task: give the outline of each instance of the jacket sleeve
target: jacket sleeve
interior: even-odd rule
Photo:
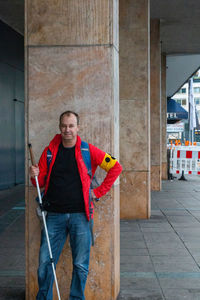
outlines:
[[[110,189],[113,184],[122,171],[122,167],[116,159],[109,154],[105,152],[90,144],[91,163],[93,172],[93,175],[97,167],[98,166],[99,166],[107,172],[107,174],[104,180],[101,185],[93,190],[95,194],[96,197],[99,198],[106,194]]]
[[[46,177],[48,172],[47,161],[47,151],[48,147],[46,147],[43,152],[41,156],[38,164],[39,166],[39,172],[38,179],[39,185],[40,187],[44,187],[46,182]],[[34,186],[36,186],[36,182],[34,178],[31,178],[31,181]]]

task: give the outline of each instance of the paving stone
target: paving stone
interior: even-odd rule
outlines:
[[[174,251],[178,251],[177,250],[185,248],[183,243],[181,241],[173,242],[160,242],[158,239],[157,242],[147,242],[147,247],[149,250],[150,252],[153,248],[153,250],[158,249],[174,249]]]
[[[129,291],[129,292],[133,291],[137,289],[142,290],[142,289],[145,290],[147,289],[148,291],[152,290],[156,290],[156,289],[160,290],[159,284],[156,278],[126,278],[122,277],[121,280],[121,284],[124,286],[125,290]]]
[[[124,256],[130,256],[135,255],[133,256],[140,255],[148,255],[149,253],[148,249],[144,248],[130,248],[132,249],[127,248],[123,249],[125,248],[121,247],[120,252],[120,258],[122,258]]]
[[[121,242],[120,244],[122,248],[127,249],[132,249],[130,248],[135,249],[142,249],[142,248],[146,249],[146,245],[144,241],[126,241],[126,243]]]
[[[121,272],[127,271],[142,272],[154,272],[154,268],[150,257],[148,256],[130,256],[132,257],[127,257],[127,259],[124,257],[120,264]]]
[[[25,288],[1,288],[0,291],[0,299],[5,300],[25,300]]]
[[[141,231],[144,233],[158,232],[159,234],[159,232],[162,233],[173,232],[173,231],[172,227],[168,224],[163,224],[159,226],[149,227],[141,227]]]
[[[184,209],[175,209],[177,210],[169,209],[162,209],[162,212],[167,216],[179,216],[181,215],[190,216],[190,213],[183,208]]]
[[[141,232],[134,232],[126,233],[122,232],[120,236],[120,240],[122,243],[125,242],[139,241],[143,241],[144,240],[142,234],[141,236]]]
[[[192,257],[188,254],[188,256],[184,256],[184,258],[180,256],[153,256],[151,257],[153,262],[154,266],[156,272],[196,272],[200,271],[198,266],[197,264]]]
[[[199,300],[200,298],[200,290],[198,289],[163,289],[164,297],[165,295],[166,300]]]
[[[190,254],[187,249],[183,246],[181,247],[183,248],[162,248],[158,247],[154,246],[156,247],[150,248],[148,250],[151,256],[161,255],[178,256],[188,256]]]
[[[163,300],[164,298],[162,296],[161,292],[157,291],[159,290],[151,291],[153,290],[148,291],[147,289],[145,290],[141,289],[143,290],[136,290],[135,289],[134,294],[130,294],[130,292],[128,291],[122,291],[117,299],[118,300]]]
[[[159,278],[159,281],[162,288],[179,289],[194,289],[200,286],[200,278],[183,278],[179,279],[173,278]]]
[[[164,233],[154,232],[146,232],[148,233],[144,233],[144,237],[146,242],[149,243],[153,243],[158,241],[160,242],[171,243],[175,242],[180,242],[180,238],[179,237],[176,233],[172,232],[169,233],[169,232],[162,234]]]

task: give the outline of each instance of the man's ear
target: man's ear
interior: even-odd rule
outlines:
[[[77,126],[77,131],[79,131],[80,127],[80,125]]]

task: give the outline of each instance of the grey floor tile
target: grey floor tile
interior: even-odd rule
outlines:
[[[121,272],[133,272],[131,271],[138,272],[154,272],[154,267],[152,263],[140,262],[136,263],[136,262],[134,263],[122,263],[120,264],[120,268]]]
[[[132,249],[126,248],[122,248],[121,246],[120,253],[120,257],[126,256],[130,256],[135,255],[133,256],[140,255],[148,255],[149,253],[147,249],[143,248],[130,248]]]
[[[181,215],[186,216],[190,216],[190,213],[184,209],[175,209],[177,210],[169,209],[162,209],[162,211],[167,217],[170,216],[183,216]]]
[[[200,278],[191,278],[193,279],[185,278],[178,279],[174,278],[159,278],[159,281],[162,288],[164,289],[168,288],[166,289],[195,289],[200,286]]]
[[[180,256],[171,256],[167,255],[169,256],[152,256],[152,259],[154,266],[156,272],[198,272],[200,271],[198,265],[190,255],[182,257]]]
[[[8,272],[8,276],[4,275],[0,276],[0,291],[2,287],[3,288],[24,288],[25,286],[25,275],[24,273],[16,272],[16,270],[13,274],[13,276],[9,275],[12,272]]]
[[[150,252],[152,248],[153,249],[174,249],[174,251],[179,251],[177,250],[181,249],[185,248],[183,243],[181,241],[173,242],[167,243],[169,242],[160,242],[158,239],[157,242],[151,242],[147,241],[147,248],[148,248]]]
[[[199,300],[200,298],[200,290],[198,289],[184,289],[179,288],[181,289],[163,289],[164,297],[165,295],[166,300]]]
[[[120,244],[123,249],[143,249],[141,248],[145,249],[147,248],[145,242],[143,241],[131,241],[124,243],[121,240]]]
[[[153,227],[141,227],[141,231],[144,233],[152,233],[150,232],[159,233],[164,233],[173,232],[173,231],[172,227],[168,224],[164,224],[164,225]]]
[[[149,248],[148,250],[150,254],[150,255],[154,256],[152,255],[161,255],[178,256],[186,256],[190,255],[190,254],[187,249],[183,246],[181,247],[183,248],[163,248],[157,247]]]
[[[120,263],[123,264],[129,264],[127,263],[134,264],[151,264],[151,257],[150,259],[149,255],[143,255],[139,254],[141,255],[124,256],[121,256]]]
[[[0,291],[0,299],[5,300],[25,300],[25,288],[14,288],[8,287],[10,288],[1,288]]]
[[[143,290],[136,290],[131,293],[129,292],[131,291],[125,290],[121,291],[119,297],[118,296],[117,300],[163,300],[164,298],[162,296],[161,292],[158,290],[145,290],[141,289]]]
[[[159,284],[156,278],[121,278],[121,283],[125,288],[126,290],[133,291],[137,289],[146,290],[153,290],[160,289]]]
[[[179,237],[176,233],[172,232],[162,233],[156,232],[146,232],[148,233],[144,233],[144,237],[146,242],[153,243],[159,241],[161,244],[162,242],[167,243],[180,242],[180,238]]]
[[[120,236],[120,240],[123,242],[136,241],[142,241],[144,240],[142,235],[141,232],[132,232],[126,233],[122,232]]]

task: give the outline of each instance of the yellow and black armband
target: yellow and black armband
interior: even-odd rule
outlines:
[[[102,162],[100,166],[103,169],[107,172],[116,164],[117,160],[109,154],[106,153]]]

